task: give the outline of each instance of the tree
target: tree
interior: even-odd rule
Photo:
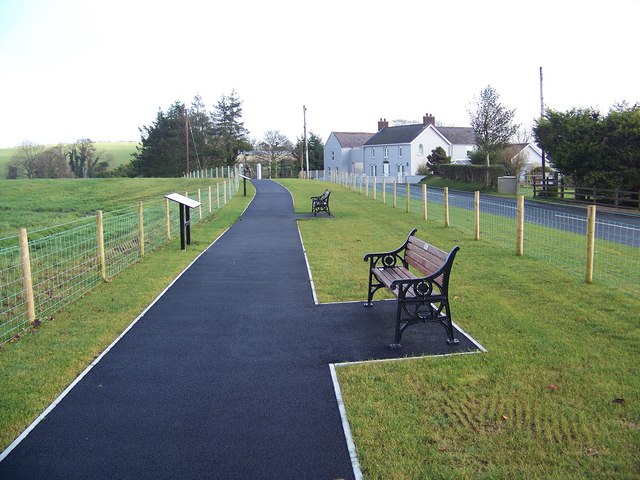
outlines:
[[[141,134],[141,142],[133,156],[130,174],[134,176],[155,177],[175,177],[180,176],[186,171],[185,112],[185,105],[176,100],[166,112],[159,110],[152,126],[145,126],[139,129]]]
[[[36,171],[37,167],[36,160],[39,154],[44,151],[45,147],[30,141],[23,141],[18,148],[18,150],[11,158],[12,164],[17,167],[23,169],[27,178],[32,179],[36,177]]]
[[[287,161],[291,164],[296,158],[291,156],[292,146],[291,142],[285,135],[278,131],[267,131],[262,140],[256,146],[254,151],[257,160],[261,162],[268,162],[269,168],[269,178],[275,173],[277,177],[277,172],[279,166],[280,168],[280,176],[284,176],[284,166]]]
[[[237,153],[242,150],[248,150],[250,146],[247,139],[248,131],[241,120],[242,116],[242,103],[234,89],[229,95],[222,95],[211,114],[213,126],[213,134],[218,153],[222,157],[223,165],[232,166],[235,164]]]
[[[307,140],[307,144],[309,163],[309,168],[311,171],[316,170],[322,170],[324,167],[324,144],[321,137],[316,134],[312,131],[310,131]],[[306,171],[306,165],[304,153],[304,137],[298,137],[291,153],[296,160],[296,164],[295,173],[299,172],[303,164]]]
[[[577,185],[585,187],[598,186],[602,188],[618,188],[630,190],[640,189],[640,104],[632,105],[622,104],[613,107],[606,116],[591,108],[572,109],[564,113],[547,108],[542,119],[536,122],[534,133],[537,142],[549,155],[558,171],[573,178]]]
[[[476,137],[476,144],[478,148],[485,156],[486,167],[490,167],[490,155],[506,147],[518,130],[519,125],[514,124],[515,109],[509,109],[499,102],[499,94],[494,88],[489,85],[481,91],[479,97],[474,98],[474,104],[472,109],[468,110],[470,121]],[[489,181],[487,169],[487,182]]]
[[[62,144],[47,148],[37,155],[35,162],[36,166],[36,176],[39,178],[69,178],[74,176],[69,164],[67,162],[67,148]]]
[[[70,167],[77,178],[91,178],[104,171],[108,168],[108,163],[102,158],[102,154],[97,151],[94,142],[86,138],[77,140],[71,147],[68,153]]]
[[[432,174],[436,174],[439,172],[438,167],[443,164],[451,164],[451,157],[448,156],[445,151],[440,145],[431,151],[431,153],[427,157],[429,164],[429,168]]]
[[[213,135],[213,124],[200,95],[195,95],[188,112],[189,128],[190,163],[193,160],[194,169],[202,169],[213,166],[216,153]]]

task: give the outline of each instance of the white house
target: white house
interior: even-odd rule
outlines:
[[[332,132],[329,136],[324,147],[324,166],[326,173],[326,178],[331,178],[331,172],[363,173],[363,146],[366,141],[374,135],[373,133],[357,132]]]
[[[441,146],[454,162],[468,158],[468,153],[475,149],[475,136],[471,127],[435,127],[435,116],[427,114],[422,118],[424,123],[389,127],[387,121],[381,119],[378,123],[379,131],[366,141],[363,146],[363,165],[364,173],[380,178],[392,177],[401,182],[406,182],[407,178],[416,176],[419,167],[425,165],[432,150]],[[410,182],[418,180],[410,178]]]

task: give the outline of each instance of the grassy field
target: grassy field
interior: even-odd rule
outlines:
[[[81,220],[89,215],[93,216],[98,209],[107,212],[136,205],[138,201],[149,202],[159,202],[167,193],[189,191],[191,195],[197,194],[197,189],[201,188],[203,195],[210,185],[215,185],[216,179],[167,178],[157,179],[144,179],[112,178],[110,179],[70,179],[16,180],[4,182],[0,191],[0,238],[17,235],[18,228],[36,229],[58,225]]]
[[[199,253],[227,228],[235,222],[253,194],[253,187],[249,185],[250,196],[237,195],[221,210],[217,211],[204,222],[192,227],[192,243],[186,251],[180,251],[180,241],[176,239],[150,254],[106,283],[100,285],[76,302],[69,305],[43,321],[39,327],[24,334],[19,341],[0,346],[0,447],[1,451],[42,412],[96,356],[100,354]],[[153,185],[154,181],[138,180],[140,185]],[[82,209],[82,197],[76,197],[77,208]]]
[[[100,152],[105,152],[113,156],[113,161],[109,161],[109,169],[113,169],[123,164],[128,163],[131,159],[131,153],[135,152],[138,142],[94,142],[96,149]],[[5,179],[6,167],[10,164],[12,156],[18,152],[18,147],[13,147],[11,148],[0,148],[0,179]]]
[[[440,222],[424,221],[418,215],[389,207],[330,184],[282,181],[293,192],[298,212],[308,211],[309,196],[331,187],[333,217],[299,222],[320,302],[366,299],[366,266],[362,260],[363,253],[398,246],[415,225],[419,235],[447,251],[455,244],[462,246],[452,271],[453,319],[488,349],[488,353],[349,366],[338,370],[349,419],[364,475],[368,479],[485,478],[638,478],[640,474],[640,315],[640,298],[600,285],[589,285],[541,260],[514,256],[512,249],[503,249],[485,240],[473,241],[471,235],[455,228],[444,228]]]

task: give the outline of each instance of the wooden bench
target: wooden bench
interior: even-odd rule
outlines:
[[[318,196],[311,197],[312,207],[312,212],[315,217],[318,212],[324,211],[327,212],[330,217],[331,215],[329,206],[330,190],[326,190],[322,195]]]
[[[369,281],[367,307],[373,306],[372,299],[376,291],[382,288],[388,288],[397,298],[397,307],[395,333],[395,340],[390,348],[401,348],[400,342],[404,330],[411,325],[423,322],[434,322],[443,325],[448,336],[447,343],[452,344],[460,343],[455,337],[450,311],[448,291],[450,274],[454,259],[460,247],[456,246],[448,253],[414,236],[417,230],[413,228],[403,245],[396,250],[380,253],[369,253],[364,256],[364,262],[369,261]]]

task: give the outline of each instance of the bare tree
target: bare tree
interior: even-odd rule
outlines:
[[[474,103],[472,108],[468,110],[470,121],[476,137],[476,143],[479,149],[485,156],[486,162],[486,166],[489,167],[490,163],[490,154],[495,153],[505,148],[510,142],[520,126],[514,123],[515,109],[509,109],[499,102],[499,95],[496,89],[489,85],[481,91],[479,97],[474,98]],[[488,168],[487,169],[486,176],[486,183],[489,184],[490,176]]]
[[[38,155],[44,151],[44,146],[30,141],[23,141],[18,148],[18,152],[12,156],[12,163],[25,171],[27,178],[31,179],[36,177],[37,173],[37,164],[36,160]]]
[[[51,147],[47,148],[36,156],[35,162],[36,168],[36,176],[39,178],[68,178],[74,176],[68,163],[66,155],[67,153],[65,147],[61,145]]]
[[[281,170],[285,161],[295,161],[291,154],[293,146],[290,140],[283,134],[279,131],[267,131],[261,141],[256,145],[255,152],[255,156],[258,161],[268,162],[269,168],[269,178],[273,173],[273,168],[277,169],[280,164]]]

